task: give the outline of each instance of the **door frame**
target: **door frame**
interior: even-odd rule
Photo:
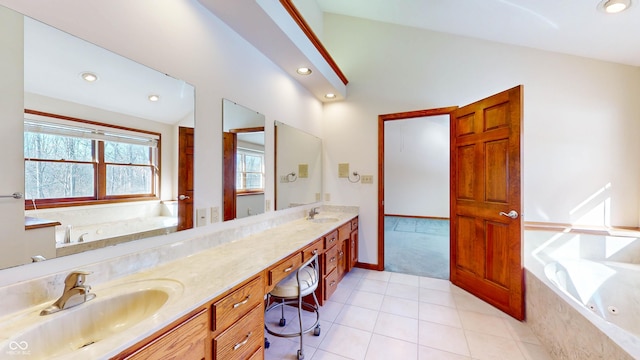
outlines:
[[[378,118],[378,242],[377,246],[378,254],[377,265],[372,264],[362,267],[380,271],[384,270],[384,214],[385,216],[384,206],[384,125],[386,121],[403,120],[422,117],[449,115],[450,119],[453,113],[459,106],[452,106],[450,107],[434,108],[428,109],[405,112],[379,115]]]

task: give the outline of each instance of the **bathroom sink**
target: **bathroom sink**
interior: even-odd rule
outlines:
[[[155,279],[127,283],[96,291],[97,298],[79,305],[50,315],[39,316],[39,310],[34,310],[34,314],[29,314],[18,320],[23,325],[16,329],[7,343],[0,345],[0,352],[23,351],[27,350],[31,358],[39,359],[44,358],[48,359],[67,354],[92,345],[153,318],[170,300],[183,292],[182,284],[176,281],[168,279]],[[44,306],[39,306],[40,311]]]
[[[338,218],[330,217],[321,217],[312,219],[309,220],[315,223],[330,223],[339,221],[339,219]]]

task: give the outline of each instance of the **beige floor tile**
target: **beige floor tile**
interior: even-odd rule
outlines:
[[[386,295],[417,301],[419,300],[420,288],[416,286],[406,285],[405,284],[393,283],[390,282],[387,287],[386,291]]]
[[[388,360],[393,359],[412,360],[417,359],[418,353],[418,345],[415,343],[408,342],[380,335],[376,334],[373,334],[365,359],[368,360]]]
[[[540,345],[540,342],[531,329],[525,322],[521,322],[511,317],[506,317],[502,319],[509,330],[514,340],[519,341]]]
[[[466,336],[472,358],[480,360],[525,360],[524,356],[517,344],[513,339],[482,333],[471,331],[465,331]]]
[[[460,310],[458,311],[462,325],[464,329],[503,337],[513,339],[510,330],[506,325],[502,317],[474,312],[472,311]]]
[[[314,354],[311,360],[349,360],[351,359],[342,356],[325,351],[318,349]]]
[[[400,273],[394,273],[396,272],[392,273],[391,274],[389,281],[390,283],[394,283],[407,285],[419,287],[420,283],[420,278],[419,276]]]
[[[380,312],[377,319],[373,332],[376,334],[382,335],[413,343],[418,343],[418,328],[419,322],[418,320],[396,315]]]
[[[265,360],[297,360],[297,352],[299,348],[299,343],[290,340],[286,338],[280,338],[270,335],[266,335],[270,343],[270,347],[264,350]],[[304,345],[304,351],[305,359],[312,358],[316,349],[316,348]]]
[[[329,332],[320,344],[319,349],[323,350],[352,359],[359,360],[364,359],[367,349],[369,345],[372,333],[365,331],[336,324],[334,324]]]
[[[465,356],[460,355],[436,349],[424,346],[419,346],[419,353],[418,360],[471,360],[471,357]]]
[[[330,301],[326,301],[319,311],[321,320],[333,322],[344,306],[343,303],[336,302],[332,300],[328,300]]]
[[[470,354],[464,331],[461,329],[448,326],[425,321],[419,321],[419,344],[433,348],[466,356],[470,356]]]
[[[379,311],[407,317],[415,319],[419,319],[419,305],[420,303],[416,300],[411,300],[393,297],[394,296],[385,296]]]
[[[432,322],[455,327],[462,328],[462,324],[457,309],[445,306],[427,303],[419,303],[419,319]]]
[[[331,297],[331,301],[342,303],[346,303],[348,299],[351,295],[353,292],[353,288],[346,286],[341,286],[339,283],[338,287]]]
[[[371,332],[373,331],[378,315],[378,311],[372,310],[357,306],[345,305],[340,314],[336,317],[335,323]]]
[[[392,273],[391,272],[379,271],[367,271],[367,273],[362,276],[363,279],[374,280],[386,282],[388,282],[390,278]]]
[[[351,295],[345,304],[363,307],[369,309],[375,310],[379,310],[382,304],[384,297],[384,295],[362,291],[354,291]]]
[[[450,281],[448,280],[439,279],[426,277],[420,277],[419,282],[419,286],[422,288],[427,288],[440,291],[451,292],[453,287]]]
[[[363,291],[380,294],[385,294],[388,282],[384,281],[365,279],[367,278],[360,280],[360,283],[353,289],[359,291]]]
[[[491,315],[503,317],[507,316],[502,312],[491,305],[470,294],[466,292],[462,291],[463,292],[454,292],[454,298],[456,303],[456,307],[461,310],[466,310]]]
[[[420,287],[419,301],[424,302],[456,308],[456,304],[453,295],[449,292]]]

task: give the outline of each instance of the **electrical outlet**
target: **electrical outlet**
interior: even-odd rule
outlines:
[[[270,199],[266,199],[265,202],[265,212],[269,212],[271,209],[271,201]]]
[[[325,193],[324,196],[324,201],[330,201],[330,195],[329,193]]]
[[[289,182],[287,176],[285,175],[286,176],[281,176],[280,179],[280,183],[287,183]]]
[[[347,163],[342,163],[338,164],[338,177],[341,178],[348,178],[349,176],[349,164]]]
[[[211,223],[215,223],[219,221],[219,208],[217,207],[211,207]]]
[[[315,200],[316,202],[321,201],[321,193],[315,193]]]
[[[362,184],[373,184],[373,175],[361,175],[361,180]]]
[[[207,209],[205,208],[200,208],[196,210],[196,226],[200,227],[201,226],[205,226],[207,223]]]

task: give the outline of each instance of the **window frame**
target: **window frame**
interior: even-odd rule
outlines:
[[[92,158],[91,162],[72,160],[56,160],[24,158],[25,164],[29,161],[56,163],[74,163],[93,164],[94,172],[93,196],[63,198],[29,199],[25,198],[25,210],[62,207],[92,205],[135,201],[158,200],[161,183],[161,134],[156,132],[105,123],[61,115],[29,109],[24,109],[26,121],[28,117],[27,114],[47,118],[61,120],[77,126],[87,128],[104,128],[113,129],[114,133],[137,133],[143,136],[153,137],[157,138],[157,146],[149,148],[151,161],[150,165],[112,163],[104,162],[104,140],[92,139]],[[145,194],[107,195],[106,173],[108,165],[121,165],[146,167],[152,169],[151,184],[151,193]]]
[[[241,154],[248,154],[253,156],[258,155],[261,157],[261,171],[262,183],[263,187],[256,189],[245,189],[247,188],[239,189],[235,183],[236,189],[236,195],[240,196],[247,195],[251,195],[260,194],[264,193],[265,189],[265,156],[264,152],[258,151],[253,149],[245,148],[238,147],[236,151],[236,158],[239,158]],[[246,168],[246,163],[243,159],[243,171],[239,171],[236,167],[236,177],[244,179],[243,183],[246,184],[246,178],[245,174],[250,173],[258,173],[256,172],[250,172],[244,171]],[[243,155],[242,157],[244,160],[245,158]]]

